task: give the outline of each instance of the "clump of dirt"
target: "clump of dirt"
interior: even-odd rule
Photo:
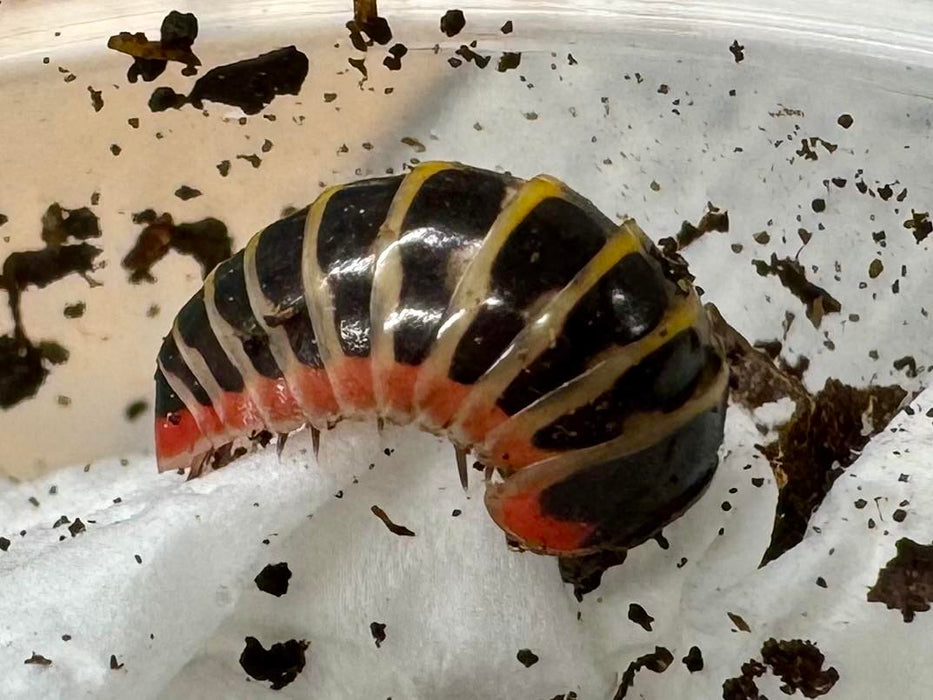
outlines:
[[[777,276],[782,285],[805,305],[807,317],[815,327],[819,327],[823,317],[829,313],[837,313],[841,311],[841,303],[825,290],[807,279],[803,266],[795,260],[790,258],[778,259],[776,255],[772,253],[770,261],[756,260],[751,261],[760,276],[765,277],[772,275]]]
[[[793,415],[778,431],[778,439],[759,448],[769,460],[779,488],[779,495],[771,541],[762,559],[762,566],[775,559],[802,540],[810,517],[825,497],[835,480],[857,457],[868,441],[888,424],[909,393],[898,385],[857,388],[829,378],[819,392],[810,394],[793,368],[781,368],[764,352],[756,349],[726,322],[712,304],[707,306],[714,331],[723,343],[730,369],[730,395],[733,400],[751,410],[784,397],[791,398],[797,406]]]
[[[707,210],[696,225],[684,220],[678,233],[673,237],[667,237],[659,239],[658,244],[665,255],[672,255],[687,247],[709,232],[729,232],[729,220],[728,211],[723,211],[708,201]]]
[[[122,260],[122,266],[130,272],[129,281],[135,283],[156,281],[151,268],[171,250],[193,257],[201,264],[202,278],[206,276],[215,266],[232,255],[232,240],[224,223],[213,217],[209,217],[196,222],[175,224],[170,213],[156,214],[154,210],[148,209],[133,215],[133,222],[145,225],[133,247]]]
[[[762,661],[751,659],[741,666],[741,675],[726,680],[723,684],[723,700],[756,700],[764,697],[759,692],[755,679],[761,677],[770,669],[782,682],[781,691],[787,695],[792,695],[799,691],[806,698],[817,698],[830,692],[840,678],[839,672],[833,667],[822,669],[826,659],[814,642],[797,639],[791,640],[778,640],[771,638],[764,643],[761,650]]]
[[[884,603],[888,609],[897,609],[901,611],[905,623],[912,622],[916,613],[930,611],[930,603],[933,599],[933,545],[924,545],[907,538],[902,538],[896,542],[896,555],[879,572],[877,581],[867,594],[867,601]]]
[[[6,291],[14,326],[12,334],[0,336],[0,408],[9,408],[35,395],[49,373],[48,365],[63,364],[68,358],[68,351],[54,341],[33,342],[27,334],[21,311],[21,295],[30,286],[43,288],[71,274],[81,275],[92,287],[98,284],[89,276],[102,249],[88,243],[87,239],[101,237],[101,232],[97,216],[89,208],[68,209],[54,202],[42,216],[41,238],[46,247],[36,250],[16,251],[9,254],[0,267],[0,288]]]
[[[144,81],[149,82],[159,77],[166,69],[168,62],[172,61],[184,64],[183,75],[194,75],[201,62],[191,49],[198,33],[198,22],[194,14],[171,11],[163,20],[160,31],[160,41],[150,41],[144,33],[121,32],[108,40],[108,48],[131,56],[134,60],[127,73],[128,82],[135,83],[140,76]]]
[[[256,680],[271,681],[271,689],[278,690],[293,682],[304,669],[306,662],[306,653],[309,643],[305,640],[289,640],[283,643],[275,643],[267,651],[256,637],[245,637],[245,647],[240,657],[239,662],[244,671]]]

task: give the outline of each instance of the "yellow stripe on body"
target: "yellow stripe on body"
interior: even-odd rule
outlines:
[[[267,322],[267,317],[275,317],[280,311],[263,294],[258,275],[256,260],[257,247],[263,232],[259,232],[251,238],[244,250],[243,261],[243,271],[249,304],[254,318],[267,335],[270,352],[281,371],[290,391],[301,408],[308,422],[316,428],[323,429],[333,416],[312,415],[307,407],[314,404],[312,400],[304,396],[298,378],[302,369],[300,362],[293,351],[286,330],[280,325],[272,325]]]
[[[259,376],[245,352],[242,344],[234,329],[221,315],[216,306],[215,269],[205,279],[203,287],[203,299],[209,326],[221,348],[242,378],[246,392],[250,398],[253,405],[261,416],[263,424],[279,432],[285,432],[293,430],[295,426],[290,427],[274,425],[260,397],[256,392],[256,387]]]
[[[393,316],[397,312],[404,275],[399,240],[402,225],[412,203],[428,179],[441,172],[448,170],[465,169],[461,164],[438,161],[431,161],[419,165],[406,175],[395,194],[384,222],[371,249],[376,256],[370,305],[370,352],[374,391],[379,414],[395,423],[404,424],[411,420],[411,415],[398,415],[390,411],[386,398],[386,377],[395,361]]]
[[[492,268],[499,253],[513,232],[543,200],[554,197],[563,198],[567,192],[565,186],[557,180],[548,176],[539,176],[524,183],[511,199],[507,199],[501,211],[456,285],[448,306],[446,321],[439,329],[431,350],[423,363],[415,390],[415,408],[424,403],[430,391],[438,380],[446,380],[458,343],[478,313],[487,296],[490,286]],[[443,426],[434,426],[428,416],[421,414],[418,420],[430,431]]]
[[[471,416],[489,411],[514,379],[554,343],[556,334],[562,330],[567,318],[579,302],[594,286],[624,258],[632,254],[639,254],[643,249],[639,237],[624,224],[586,264],[563,289],[553,296],[527,324],[502,355],[473,386],[472,390],[451,423],[449,430],[456,441],[465,442],[469,439],[462,431],[463,422]]]
[[[660,322],[650,333],[638,340],[623,346],[615,346],[596,364],[588,370],[532,403],[489,432],[479,452],[495,460],[496,443],[504,438],[514,436],[526,436],[529,441],[536,432],[561,417],[590,403],[609,390],[622,375],[679,334],[695,325],[703,310],[695,293],[691,293],[686,297],[676,297]]]

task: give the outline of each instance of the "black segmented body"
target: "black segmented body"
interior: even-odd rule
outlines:
[[[487,504],[495,521],[515,539],[536,551],[571,554],[608,546],[632,546],[678,515],[701,493],[715,469],[722,433],[727,369],[695,292],[631,219],[615,225],[587,201],[550,177],[525,180],[453,163],[425,163],[407,175],[362,181],[328,189],[310,206],[264,229],[240,252],[217,267],[180,313],[160,352],[157,374],[156,439],[160,468],[187,466],[238,436],[263,427],[285,433],[307,423],[321,428],[345,417],[380,417],[400,423],[413,421],[469,450],[506,477],[487,490]]]

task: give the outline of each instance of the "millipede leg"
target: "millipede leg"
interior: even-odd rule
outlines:
[[[468,488],[468,477],[467,452],[460,448],[455,446],[456,462],[461,485],[465,492]]]
[[[320,439],[321,433],[318,429],[313,426],[308,426],[311,432],[313,453],[317,460],[319,452],[320,446]]]
[[[206,464],[210,462],[214,456],[215,452],[213,449],[203,455],[199,461],[190,468],[186,481],[192,480],[200,476]]]
[[[484,481],[489,483],[494,473],[494,467],[490,465],[484,465]]]
[[[278,458],[280,458],[287,440],[289,436],[289,433],[277,433],[277,438],[276,453]]]

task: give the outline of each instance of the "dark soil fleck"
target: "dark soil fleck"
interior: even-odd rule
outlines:
[[[456,51],[455,53],[463,58],[465,61],[474,63],[478,68],[483,69],[488,65],[491,59],[491,56],[484,56],[476,52],[470,47],[466,45],[461,45]]]
[[[845,113],[838,116],[837,122],[842,128],[846,129],[850,128],[854,121],[853,117],[849,114]]]
[[[261,166],[262,160],[257,154],[238,154],[235,158],[244,160],[250,163],[253,168],[258,168]]]
[[[918,373],[917,364],[915,358],[912,356],[908,355],[893,361],[892,365],[895,370],[899,371],[906,370],[906,376],[909,378],[916,378]]]
[[[74,537],[81,533],[86,532],[86,527],[84,523],[79,519],[81,518],[77,518],[69,525],[68,529],[72,537]]]
[[[507,20],[500,29],[501,33],[508,34],[512,33],[513,29],[513,23],[511,20]]]
[[[654,652],[642,656],[631,662],[623,674],[620,684],[612,700],[621,700],[626,697],[628,690],[633,686],[636,673],[642,669],[647,669],[656,673],[662,673],[673,663],[674,658],[671,652],[664,647],[656,646]]]
[[[148,106],[152,112],[161,112],[170,109],[179,109],[187,103],[187,97],[181,94],[175,92],[172,88],[166,87],[158,87],[153,92],[148,101]]]
[[[727,615],[739,631],[750,632],[751,630],[749,626],[745,620],[739,615],[735,613],[731,612],[727,612]]]
[[[229,160],[224,160],[219,163],[216,166],[221,176],[225,177],[229,174],[231,163]]]
[[[352,58],[348,58],[348,63],[353,67],[359,71],[364,81],[368,78],[368,72],[367,68],[365,64],[365,59],[359,58],[354,58],[350,57]]]
[[[497,70],[500,72],[506,72],[506,71],[518,68],[521,62],[521,52],[503,52],[498,61]]]
[[[531,667],[539,661],[539,657],[529,649],[525,648],[518,651],[517,656],[518,661],[524,665],[527,668]]]
[[[43,215],[41,237],[48,247],[57,247],[67,243],[69,238],[83,241],[101,236],[99,220],[92,210],[85,207],[74,209],[67,209],[56,203],[52,203]]]
[[[285,94],[298,95],[308,72],[309,64],[307,56],[293,46],[288,46],[248,59],[214,68],[198,79],[188,98],[192,105],[200,109],[204,100],[240,107],[246,114],[256,114],[270,104],[276,96]]]
[[[825,658],[816,645],[808,641],[799,640],[779,641],[772,638],[764,643],[761,650],[762,660],[783,683],[781,689],[785,694],[790,695],[798,691],[805,697],[814,698],[824,695],[830,691],[839,679],[839,672],[833,667],[822,669]]]
[[[581,602],[583,597],[600,586],[602,576],[609,568],[620,565],[626,560],[627,550],[608,550],[577,557],[559,557],[558,562],[560,575],[563,582],[573,585],[575,598]]]
[[[440,29],[446,36],[451,37],[456,36],[464,28],[466,21],[463,12],[457,9],[453,9],[446,12],[442,17],[440,21]]]
[[[925,612],[930,610],[930,603],[933,599],[933,545],[920,544],[908,538],[901,538],[896,543],[896,554],[879,572],[877,580],[867,593],[868,602],[884,603],[888,609],[897,609],[901,611],[905,623],[913,622],[916,612]]]
[[[412,137],[403,137],[400,142],[411,147],[417,153],[421,153],[425,152],[426,148],[423,143],[416,139]]]
[[[801,147],[795,153],[807,160],[818,160],[818,145],[822,145],[828,153],[834,153],[838,146],[823,139],[818,137],[810,137],[801,139]]]
[[[174,192],[175,196],[184,201],[201,196],[202,192],[199,190],[186,185],[183,185]]]
[[[42,346],[36,347],[26,337],[18,338],[8,335],[0,336],[0,408],[7,409],[36,394],[49,371],[44,362],[52,362],[43,352]]]
[[[160,41],[149,41],[144,33],[123,32],[109,38],[108,48],[133,56],[134,61],[127,73],[127,79],[134,84],[140,76],[147,82],[154,80],[163,73],[169,61],[182,62],[185,66],[182,72],[186,75],[193,75],[200,61],[191,49],[198,33],[198,23],[194,14],[172,11],[164,18],[161,26]]]
[[[64,318],[75,319],[80,318],[84,315],[86,308],[85,302],[79,302],[72,304],[66,304],[63,311]]]
[[[32,655],[27,659],[23,663],[27,665],[33,665],[48,666],[52,664],[51,660],[35,652],[32,652]]]
[[[259,681],[271,681],[273,690],[278,690],[290,684],[305,667],[306,654],[309,644],[306,640],[289,640],[283,643],[275,643],[267,651],[255,637],[245,637],[245,647],[239,659],[240,665],[249,676]]]
[[[386,624],[377,622],[370,623],[370,631],[374,640],[376,647],[380,648],[382,644],[386,639]]]
[[[379,507],[374,504],[371,508],[371,512],[384,523],[388,530],[393,534],[400,536],[405,536],[412,537],[416,534],[407,527],[398,525],[391,521],[387,514]]]
[[[826,658],[813,642],[796,639],[778,641],[772,638],[764,643],[761,650],[762,663],[752,658],[742,666],[740,676],[726,680],[723,685],[723,700],[764,700],[758,689],[755,679],[764,675],[768,668],[784,682],[780,690],[787,695],[792,695],[798,691],[806,698],[815,698],[827,694],[834,686],[839,679],[839,672],[833,667],[822,669]]]
[[[745,59],[744,50],[744,46],[739,44],[737,40],[734,40],[732,44],[729,47],[729,51],[733,54],[735,62],[738,63]]]
[[[817,329],[826,313],[837,313],[842,310],[840,302],[822,288],[807,280],[803,266],[796,259],[787,258],[779,259],[773,252],[769,263],[759,259],[751,261],[760,276],[776,275],[784,287],[806,305],[806,315]]]
[[[402,66],[402,62],[401,60],[408,52],[407,47],[400,43],[395,43],[388,51],[390,55],[384,58],[383,63],[389,70],[400,70]]]
[[[10,540],[4,537],[0,537],[0,551],[4,552],[8,550],[10,546],[11,542]]]
[[[353,33],[365,32],[371,40],[382,45],[388,43],[392,37],[392,33],[387,21],[378,15],[376,0],[354,0],[354,19],[346,25],[351,29],[351,38]],[[366,51],[365,43],[363,48],[358,50]]]
[[[286,562],[282,562],[277,564],[272,564],[266,565],[254,580],[259,590],[274,596],[279,597],[287,593],[290,579],[292,574]]]
[[[771,541],[762,559],[762,566],[777,558],[802,540],[811,515],[822,501],[836,479],[853,462],[870,439],[887,425],[896,413],[907,392],[899,386],[874,386],[862,389],[849,386],[835,379],[828,379],[822,389],[808,401],[799,402],[791,419],[780,429],[778,440],[761,448],[773,468],[779,488],[778,501]],[[864,431],[863,414],[867,419],[870,430]]]
[[[933,222],[930,221],[928,212],[918,212],[912,209],[911,212],[911,218],[905,221],[903,226],[911,231],[917,243],[924,241],[933,230]]]
[[[127,420],[131,422],[135,420],[145,413],[149,406],[148,401],[141,399],[129,404],[125,410],[125,416]]]
[[[755,679],[763,675],[767,670],[765,666],[756,660],[752,659],[741,666],[741,675],[728,679],[723,684],[723,700],[767,700],[759,694]]]
[[[729,232],[729,219],[727,211],[722,211],[717,207],[708,202],[707,211],[695,226],[686,220],[682,222],[681,228],[675,237],[669,237],[663,238],[658,241],[659,246],[665,255],[672,255],[685,248],[710,231]]]
[[[109,666],[111,670],[119,670],[123,668],[125,664],[118,662],[116,655],[112,654],[111,653]]]
[[[350,20],[345,25],[349,32],[349,36],[352,46],[358,51],[367,51],[369,46],[374,42],[368,41],[364,37],[361,29],[355,20]]]
[[[651,624],[656,620],[639,604],[635,603],[630,603],[628,611],[628,619],[633,622],[639,625],[646,631],[651,632],[652,630]]]
[[[146,210],[133,215],[134,223],[145,225],[133,247],[122,261],[123,267],[131,272],[129,280],[134,283],[155,281],[150,269],[171,250],[194,257],[200,264],[203,278],[216,265],[232,255],[232,240],[224,223],[211,217],[195,222],[175,225],[172,216],[166,212],[157,217],[153,210]]]
[[[898,508],[892,514],[892,519],[896,522],[902,522],[907,518],[907,513],[904,509]]]
[[[86,207],[72,210],[66,209],[56,203],[51,205],[43,215],[41,237],[45,244],[44,249],[13,252],[8,255],[0,268],[0,289],[6,290],[14,324],[13,334],[0,336],[0,408],[8,408],[35,394],[49,372],[43,363],[60,364],[68,359],[68,351],[53,341],[41,341],[37,346],[29,339],[24,327],[20,306],[22,292],[30,286],[43,288],[70,274],[79,274],[91,284],[96,284],[88,275],[94,268],[95,260],[102,250],[84,241],[101,235],[98,218]],[[75,244],[69,242],[69,238],[83,242]]]
[[[701,650],[697,646],[693,646],[689,649],[688,653],[682,660],[689,672],[693,673],[701,671],[704,667],[704,663]]]
[[[101,91],[97,90],[90,86],[87,87],[90,96],[91,102],[95,112],[99,112],[103,108],[104,104]]]
[[[764,404],[776,401],[788,395],[796,402],[807,400],[809,394],[799,380],[780,370],[767,353],[756,349],[739,333],[728,324],[714,305],[708,304],[706,309],[716,334],[723,346],[730,369],[729,379],[730,395],[733,400],[753,411]]]

